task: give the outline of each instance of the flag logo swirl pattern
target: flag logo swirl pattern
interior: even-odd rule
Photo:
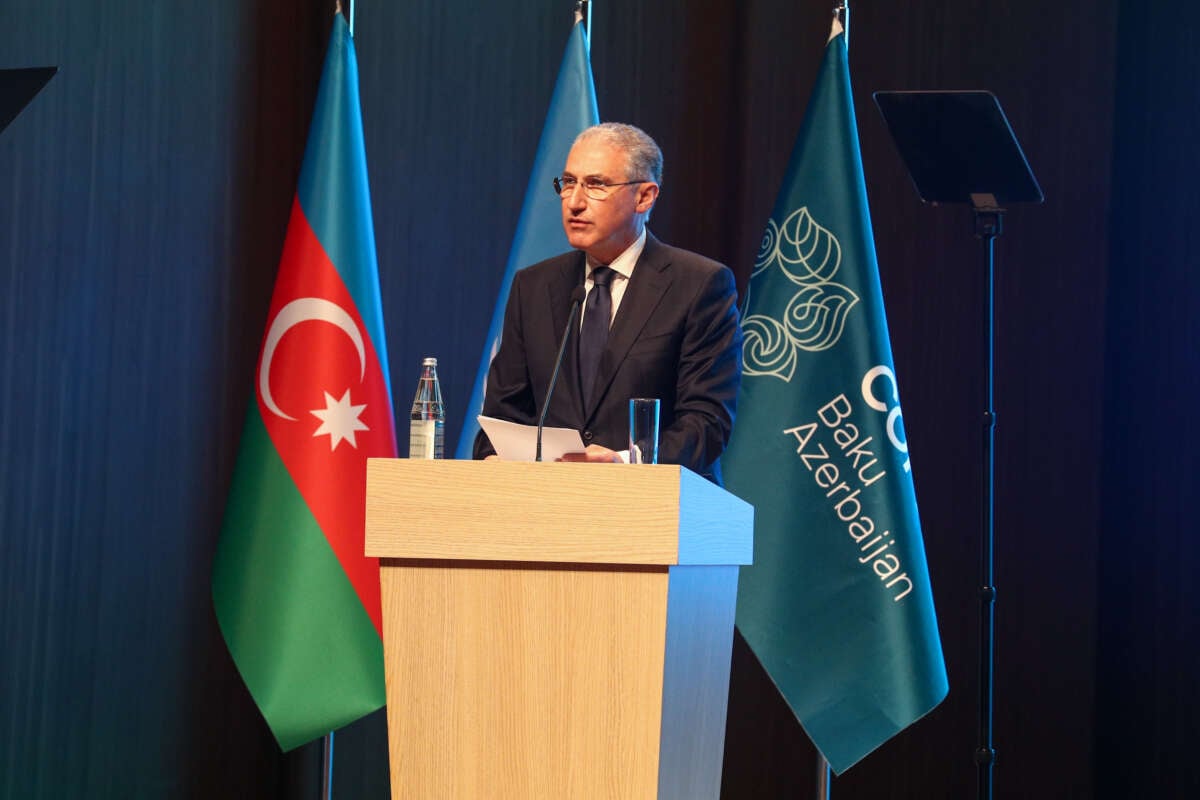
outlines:
[[[841,338],[850,312],[859,303],[859,296],[850,288],[833,280],[842,263],[842,248],[837,236],[815,221],[806,206],[795,210],[780,225],[773,217],[767,223],[747,294],[743,327],[745,337],[743,374],[747,376],[771,376],[790,382],[794,374],[798,351],[819,352],[833,347]],[[750,302],[756,285],[761,286],[768,282],[773,284],[770,298],[756,298],[752,314]],[[789,297],[778,291],[778,281],[772,274],[781,274],[798,289]]]

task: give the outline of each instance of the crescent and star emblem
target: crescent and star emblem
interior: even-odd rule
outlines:
[[[289,421],[298,421],[278,406],[270,391],[270,368],[278,344],[287,332],[300,323],[312,321],[332,324],[346,334],[355,346],[359,361],[361,382],[365,374],[366,358],[364,341],[352,317],[339,305],[323,298],[307,297],[291,301],[283,307],[271,322],[263,349],[262,361],[258,376],[259,392],[267,409],[276,416]],[[328,391],[324,392],[326,407],[308,412],[322,421],[312,436],[329,435],[331,452],[344,440],[356,448],[355,431],[370,430],[359,418],[366,405],[352,405],[348,387],[340,399],[335,399]]]

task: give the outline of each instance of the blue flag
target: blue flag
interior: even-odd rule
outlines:
[[[474,439],[479,430],[476,417],[482,412],[488,370],[492,359],[499,349],[504,315],[514,274],[519,269],[567,251],[570,247],[562,227],[560,200],[554,193],[551,182],[561,172],[574,139],[582,130],[600,122],[591,70],[587,38],[582,23],[576,21],[568,41],[543,129],[534,163],[471,396],[467,404],[465,418],[456,453],[457,459],[471,459]]]
[[[754,565],[741,570],[737,626],[820,752],[839,774],[941,702],[948,688],[925,556],[880,283],[858,141],[844,35],[836,22],[778,200],[762,240],[743,307],[744,369],[736,426],[724,461],[728,488],[756,507]]]

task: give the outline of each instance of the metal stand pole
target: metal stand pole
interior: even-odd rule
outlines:
[[[994,672],[994,611],[996,595],[993,555],[994,545],[994,439],[996,416],[993,406],[994,372],[994,241],[1001,235],[1004,209],[999,208],[992,194],[972,194],[976,237],[982,240],[984,273],[982,338],[984,373],[981,488],[980,650],[979,743],[975,753],[975,761],[978,767],[978,799],[988,800],[992,798],[992,773],[995,756],[992,737]]]

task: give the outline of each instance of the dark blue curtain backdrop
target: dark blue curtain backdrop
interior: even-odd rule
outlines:
[[[1186,408],[1197,395],[1196,272],[1197,10],[1183,3],[1088,0],[854,2],[850,49],[865,168],[951,692],[935,712],[834,782],[834,798],[965,798],[975,787],[980,410],[979,250],[965,209],[921,207],[869,97],[878,88],[990,88],[999,95],[1048,197],[1045,206],[1013,208],[997,248],[997,746],[997,797],[1182,797],[1195,795],[1196,776],[1183,757],[1197,732],[1196,526],[1190,517],[1200,435]],[[208,576],[332,14],[333,2],[54,0],[28,6],[0,0],[0,68],[58,64],[60,72],[0,140],[0,798],[316,798],[320,759],[316,747],[281,756],[231,664],[212,615]],[[571,16],[570,0],[499,3],[363,2],[356,15],[356,36],[390,362],[401,425],[422,356],[439,357],[452,437],[457,435]],[[643,125],[666,151],[664,191],[651,226],[661,238],[729,262],[743,286],[799,126],[828,30],[828,0],[598,1],[594,10],[593,64],[601,116]],[[749,653],[736,647],[723,797],[811,797],[814,752]],[[338,733],[335,797],[387,797],[382,715]]]
[[[1198,143],[1200,139],[1200,57],[1200,7],[1156,3],[1149,7],[1123,0],[1120,15],[1111,215],[1108,228],[1111,248],[1106,332],[1104,457],[1098,633],[1096,782],[1112,797],[1193,797],[1200,794],[1200,774],[1192,757],[1200,726],[1200,586],[1193,568],[1200,559],[1196,499],[1200,482],[1200,431],[1195,406],[1200,393],[1200,211]]]

